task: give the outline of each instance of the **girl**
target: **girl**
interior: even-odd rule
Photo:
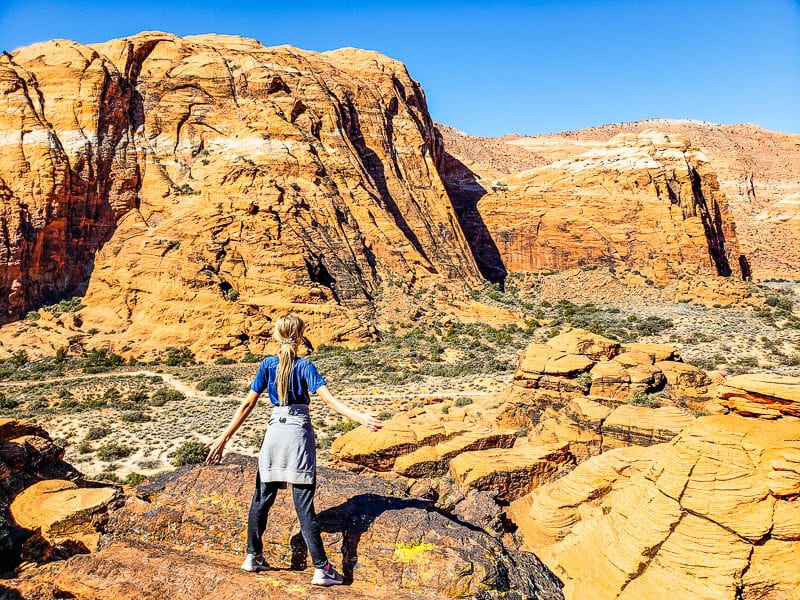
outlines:
[[[374,414],[360,412],[335,399],[327,388],[326,383],[310,360],[296,357],[298,344],[309,345],[304,336],[305,325],[297,314],[289,313],[279,318],[275,323],[274,338],[281,344],[278,355],[265,358],[260,365],[248,395],[239,407],[225,431],[216,441],[207,446],[211,448],[205,464],[214,464],[220,461],[225,445],[254,408],[260,395],[266,390],[274,406],[261,449],[255,490],[248,516],[247,555],[241,568],[246,571],[259,572],[269,568],[263,557],[262,535],[265,531],[268,513],[275,500],[278,489],[288,483],[292,485],[292,494],[303,537],[309,550],[315,570],[311,583],[317,585],[340,585],[344,579],[329,563],[321,540],[320,529],[313,502],[316,484],[316,463],[315,438],[309,415],[310,393],[315,393],[333,410],[373,431],[380,429],[382,424]]]

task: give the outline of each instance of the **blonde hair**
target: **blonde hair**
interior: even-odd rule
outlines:
[[[288,402],[288,393],[293,363],[297,355],[297,347],[303,336],[305,325],[301,318],[295,313],[288,313],[278,318],[275,324],[273,336],[281,345],[278,353],[279,361],[277,372],[277,389],[280,406],[285,406]]]

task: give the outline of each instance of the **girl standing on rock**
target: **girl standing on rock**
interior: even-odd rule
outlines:
[[[281,344],[278,355],[265,358],[260,365],[248,395],[239,407],[225,431],[216,441],[208,445],[210,451],[205,464],[214,464],[220,461],[225,445],[256,406],[259,397],[266,389],[273,407],[259,457],[259,465],[255,490],[248,515],[247,554],[241,569],[252,572],[262,571],[269,568],[263,556],[262,536],[266,528],[267,516],[275,500],[279,488],[291,483],[294,504],[300,524],[302,534],[310,553],[315,569],[311,584],[328,586],[342,584],[343,578],[329,563],[322,543],[319,524],[313,502],[316,485],[316,460],[315,437],[309,415],[310,394],[316,393],[331,409],[373,431],[380,429],[383,425],[374,414],[360,412],[335,399],[327,388],[326,383],[312,362],[306,358],[297,358],[298,343],[308,344],[304,337],[305,324],[297,314],[289,313],[279,318],[275,324],[274,337]]]

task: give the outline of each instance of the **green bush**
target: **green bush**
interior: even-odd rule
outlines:
[[[111,401],[119,399],[121,395],[120,391],[112,387],[105,390],[102,397],[106,400]]]
[[[658,400],[652,397],[643,390],[638,389],[633,391],[628,401],[630,405],[652,408],[656,408],[660,406]]]
[[[25,318],[26,321],[36,321],[40,319],[40,315],[37,311],[33,310],[28,312],[27,311]]]
[[[81,358],[80,365],[86,373],[98,373],[107,371],[124,364],[124,358],[108,349],[104,348],[100,349],[92,349]]]
[[[104,427],[91,427],[84,436],[84,440],[90,441],[100,439],[105,437],[111,433],[111,429]]]
[[[135,403],[139,403],[144,402],[148,400],[148,395],[146,391],[139,389],[132,392],[128,394],[127,398],[128,402]]]
[[[132,410],[123,412],[120,417],[123,422],[134,423],[138,423],[150,421],[150,417],[142,411],[138,410]]]
[[[224,356],[217,358],[214,362],[215,364],[220,365],[226,365],[235,364],[236,361],[228,357]]]
[[[163,406],[168,402],[179,401],[185,398],[184,394],[177,390],[169,388],[160,388],[152,396],[150,400],[150,405],[158,407]]]
[[[459,407],[463,407],[469,405],[473,403],[472,399],[468,397],[460,397],[455,400],[454,406]]]
[[[18,402],[15,400],[6,396],[6,395],[0,392],[0,410],[7,410],[12,409],[18,406]]]
[[[193,464],[198,464],[204,462],[208,454],[208,450],[202,442],[194,441],[186,441],[176,451],[171,464],[177,467]]]
[[[187,366],[195,363],[195,358],[193,352],[187,347],[176,348],[174,347],[168,347],[165,351],[165,355],[161,357],[162,362],[168,366]]]
[[[349,421],[341,421],[337,422],[335,426],[335,430],[342,434],[344,434],[358,427],[359,426],[357,422],[347,420]]]
[[[134,472],[130,472],[126,477],[124,481],[128,486],[135,487],[147,480],[147,476],[140,473]]]
[[[248,351],[245,355],[242,360],[243,363],[256,363],[261,362],[262,358],[261,356],[253,354]]]
[[[234,390],[234,384],[230,375],[222,375],[220,376],[211,376],[200,381],[197,386],[197,390],[206,391],[208,395],[219,396],[231,394]]]
[[[96,455],[101,461],[109,462],[130,456],[133,452],[133,448],[115,442],[111,442],[104,445],[97,449]]]

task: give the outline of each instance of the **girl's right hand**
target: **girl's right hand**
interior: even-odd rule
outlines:
[[[220,462],[227,440],[224,438],[220,438],[206,445],[205,448],[211,448],[205,461],[205,465],[212,465]]]

